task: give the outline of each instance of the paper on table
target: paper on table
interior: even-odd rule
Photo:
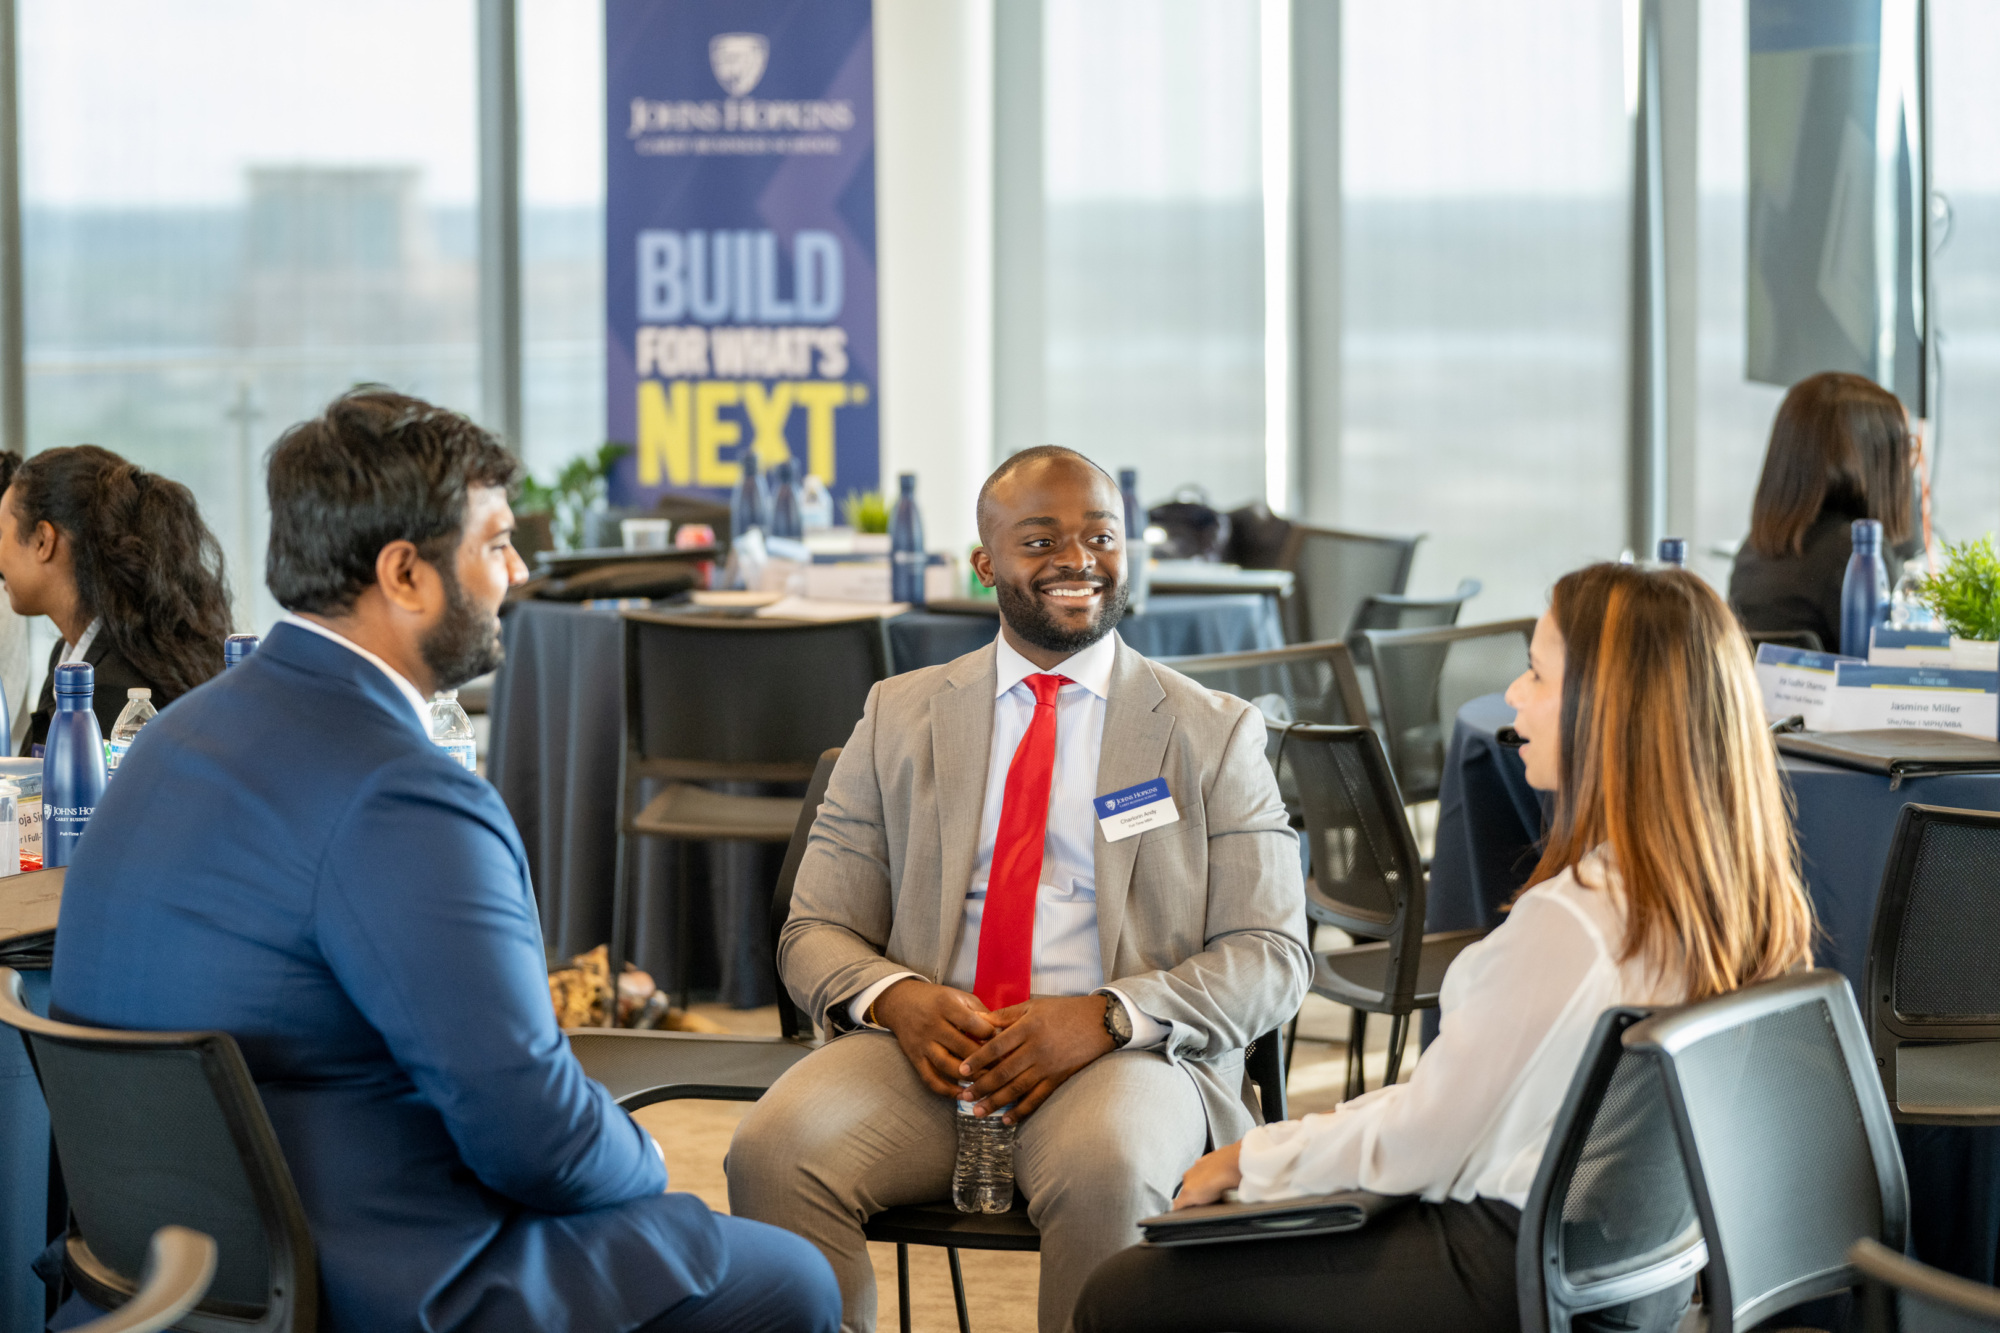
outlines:
[[[865,619],[888,618],[910,610],[905,603],[884,603],[849,601],[789,596],[755,611],[756,617],[786,620],[824,622]]]

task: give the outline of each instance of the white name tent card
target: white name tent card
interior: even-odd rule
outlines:
[[[1917,667],[1888,667],[1845,661],[1838,663],[1826,725],[1815,729],[1830,731],[1859,731],[1901,727],[1945,731],[1988,740],[2000,739],[2000,675],[1990,671],[1971,671]]]
[[[1837,667],[1843,663],[1863,664],[1857,659],[1764,643],[1758,649],[1755,666],[1768,719],[1773,722],[1793,716],[1801,716],[1806,730],[1819,731],[1828,729],[1828,715]]]
[[[1954,658],[1952,635],[1948,631],[1895,629],[1877,625],[1872,632],[1868,661],[1870,665],[1885,666],[1952,668],[1960,665]]]

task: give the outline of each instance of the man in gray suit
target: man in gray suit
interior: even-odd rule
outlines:
[[[1309,980],[1299,853],[1266,759],[1261,715],[1133,652],[1113,631],[1126,602],[1122,500],[1110,477],[1074,451],[1044,446],[1012,456],[981,489],[975,571],[998,595],[1002,627],[996,643],[948,664],[900,675],[877,686],[835,770],[810,838],[778,954],[783,981],[833,1039],[779,1080],[741,1123],[728,1158],[731,1212],[797,1231],[821,1248],[841,1281],[846,1329],[872,1329],[877,1300],[861,1222],[875,1211],[948,1197],[955,1150],[954,1099],[1017,1124],[1016,1178],[1042,1238],[1040,1329],[1061,1333],[1083,1282],[1100,1260],[1138,1241],[1137,1220],[1165,1210],[1181,1174],[1212,1144],[1232,1143],[1255,1124],[1243,1067],[1245,1045],[1295,1014]]]

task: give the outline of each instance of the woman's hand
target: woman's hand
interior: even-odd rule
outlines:
[[[1241,1141],[1202,1156],[1183,1176],[1180,1191],[1173,1203],[1174,1210],[1221,1201],[1224,1192],[1240,1185],[1242,1178],[1240,1163]]]

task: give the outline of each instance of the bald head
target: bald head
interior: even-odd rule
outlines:
[[[998,466],[982,485],[976,503],[976,524],[982,543],[987,543],[997,511],[996,493],[1018,473],[1029,472],[1037,484],[1049,480],[1060,486],[1066,483],[1087,486],[1098,484],[1107,487],[1111,496],[1121,501],[1116,507],[1122,519],[1122,498],[1115,482],[1108,472],[1080,452],[1063,446],[1045,445],[1028,448],[1011,455]]]
[[[980,492],[977,515],[982,543],[971,561],[983,584],[996,590],[1004,635],[1015,649],[1040,666],[1049,668],[1104,636],[1116,625],[1125,607],[1123,507],[1120,491],[1105,471],[1074,450],[1046,445],[1014,455],[991,475]]]

